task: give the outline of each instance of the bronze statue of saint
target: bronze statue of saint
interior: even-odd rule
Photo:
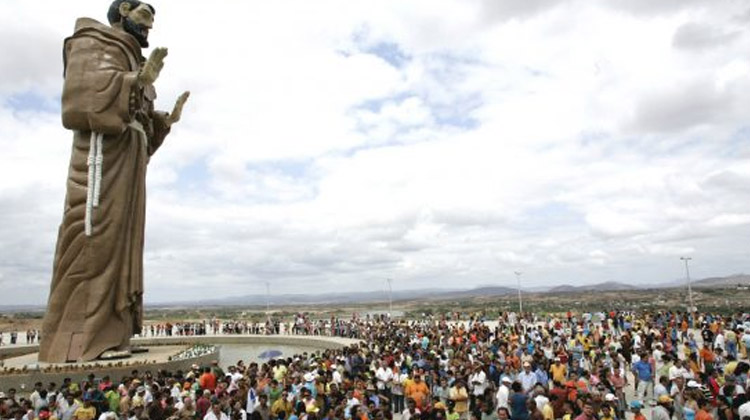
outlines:
[[[73,131],[73,143],[68,175],[63,219],[59,229],[53,267],[51,287],[40,345],[39,360],[43,362],[87,361],[99,358],[125,357],[130,354],[130,338],[141,330],[143,314],[143,262],[147,165],[150,158],[162,144],[172,125],[178,121],[190,92],[183,93],[178,99],[171,114],[154,110],[155,90],[153,85],[160,73],[167,53],[167,48],[155,48],[146,61],[140,50],[148,46],[148,35],[153,26],[155,10],[151,5],[135,0],[114,0],[108,12],[109,26],[88,18],[77,19],[74,34],[64,42],[64,83],[62,97],[62,119],[64,127]]]

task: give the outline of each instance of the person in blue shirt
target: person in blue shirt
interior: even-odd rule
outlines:
[[[509,403],[511,410],[511,418],[514,420],[528,420],[529,414],[527,407],[528,396],[524,393],[520,382],[514,382],[511,387],[512,392],[509,399]]]
[[[654,370],[649,358],[648,353],[642,353],[638,362],[634,363],[632,369],[635,374],[637,374],[638,382],[636,388],[636,394],[642,391],[644,401],[648,395],[649,386],[651,390],[651,398],[653,401],[654,383]]]
[[[542,384],[542,386],[546,389],[548,388],[549,384],[549,377],[547,373],[543,368],[542,364],[537,364],[536,370],[534,372],[536,377],[536,381],[538,384]]]

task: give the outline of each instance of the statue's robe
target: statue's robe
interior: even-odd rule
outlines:
[[[87,18],[77,20],[74,35],[64,41],[65,78],[62,97],[62,124],[74,132],[63,218],[58,234],[50,293],[42,330],[39,358],[42,362],[86,361],[95,359],[107,350],[126,350],[129,346],[132,335],[139,332],[142,326],[143,260],[145,213],[145,176],[149,158],[162,143],[169,130],[164,113],[154,111],[153,102],[156,96],[153,86],[141,86],[137,80],[138,71],[144,62],[139,45],[135,38],[123,31]],[[88,152],[97,144],[102,145],[99,154]]]

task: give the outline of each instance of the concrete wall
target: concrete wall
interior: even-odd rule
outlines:
[[[123,376],[129,375],[132,370],[137,369],[141,371],[149,370],[153,372],[161,369],[171,371],[186,370],[193,364],[206,365],[210,364],[212,360],[219,359],[219,348],[215,353],[211,353],[195,358],[176,361],[167,361],[142,365],[130,365],[119,367],[110,367],[106,366],[82,369],[77,372],[47,373],[37,372],[31,372],[24,374],[0,374],[0,392],[12,387],[19,391],[32,389],[35,382],[56,382],[59,386],[64,378],[69,377],[75,381],[80,381],[93,372],[98,377],[108,375],[114,380],[118,380]],[[143,346],[207,344],[219,345],[224,344],[279,345],[296,346],[314,349],[335,349],[360,342],[361,341],[336,337],[311,336],[263,335],[221,335],[219,336],[188,336],[135,338],[131,342]],[[33,353],[38,351],[38,345],[16,345],[0,347],[0,360]],[[108,365],[110,362],[101,362]]]
[[[130,375],[131,372],[136,369],[140,372],[148,370],[154,372],[161,370],[175,371],[180,370],[186,371],[190,368],[192,364],[205,365],[209,365],[211,361],[218,358],[218,350],[213,353],[209,353],[199,357],[177,361],[170,361],[159,363],[152,363],[144,365],[131,365],[119,367],[106,367],[106,366],[82,369],[76,372],[53,373],[31,372],[25,374],[5,375],[0,376],[0,390],[5,391],[10,388],[16,388],[19,393],[24,394],[33,389],[33,384],[37,382],[43,382],[45,385],[50,382],[55,382],[58,386],[62,383],[64,378],[70,378],[74,381],[78,382],[85,379],[92,372],[99,378],[107,375],[111,377],[113,381],[119,381],[120,378]]]
[[[132,339],[133,342],[143,346],[156,345],[191,344],[213,344],[217,345],[226,344],[278,345],[296,346],[303,347],[311,347],[319,349],[335,349],[361,342],[359,340],[355,340],[336,337],[314,336],[272,335],[212,335],[208,336],[191,336],[187,337],[181,336],[151,338],[151,337]]]
[[[38,352],[39,347],[37,343],[32,345],[5,345],[0,348],[0,360],[24,355],[36,352]]]

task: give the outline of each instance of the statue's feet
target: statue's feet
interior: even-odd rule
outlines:
[[[149,350],[147,347],[135,346],[131,346],[130,351],[134,354],[146,353],[150,351]]]
[[[98,359],[103,360],[111,360],[122,359],[131,357],[132,354],[130,349],[126,349],[124,350],[110,350],[106,351],[99,356]]]

